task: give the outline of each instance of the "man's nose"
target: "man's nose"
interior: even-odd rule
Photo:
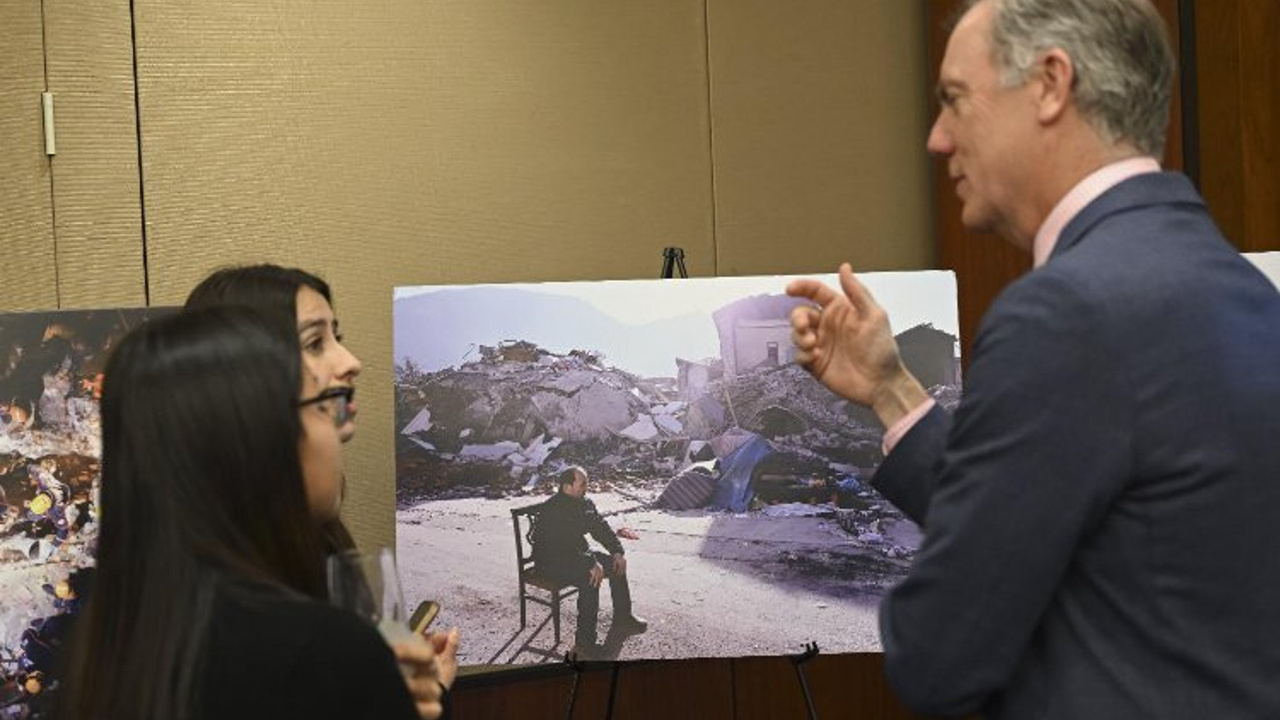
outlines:
[[[927,149],[931,154],[943,156],[950,156],[954,151],[954,145],[949,134],[943,126],[943,119],[940,113],[932,126],[927,139]]]

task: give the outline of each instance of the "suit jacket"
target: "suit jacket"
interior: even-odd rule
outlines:
[[[591,535],[612,554],[622,554],[624,550],[620,540],[602,517],[591,500],[558,492],[543,503],[534,521],[532,532],[532,556],[538,569],[561,582],[576,583],[585,576],[597,561],[589,548],[584,535]]]
[[[1221,237],[1187,179],[1166,172],[1130,178],[1098,198],[1068,224],[1047,264],[1016,281],[996,300],[980,326],[962,400],[953,419],[937,408],[905,435],[874,476],[877,488],[925,528],[925,539],[907,578],[887,596],[881,610],[881,628],[888,680],[908,705],[928,714],[956,715],[979,711],[991,718],[1079,719],[1280,718],[1280,293]]]

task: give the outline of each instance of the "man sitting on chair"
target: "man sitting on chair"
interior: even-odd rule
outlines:
[[[534,563],[539,572],[557,582],[578,587],[576,645],[576,652],[583,656],[599,655],[601,648],[597,643],[597,618],[599,603],[599,588],[603,579],[609,579],[613,605],[613,619],[610,634],[644,632],[648,622],[631,614],[631,599],[626,574],[626,562],[623,547],[618,537],[600,515],[594,503],[586,497],[588,474],[581,466],[571,466],[558,475],[558,492],[542,504],[535,523],[531,539]],[[590,551],[585,537],[588,533],[612,555]],[[635,538],[628,531],[622,530],[623,537]]]

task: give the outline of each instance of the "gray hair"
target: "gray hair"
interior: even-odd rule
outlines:
[[[1057,47],[1070,56],[1075,74],[1073,89],[1077,105],[1084,117],[1107,142],[1128,141],[1144,154],[1160,158],[1165,145],[1176,63],[1163,20],[1148,0],[992,0],[995,12],[991,40],[995,64],[1006,87],[1022,84],[1042,53]],[[982,0],[970,0],[969,8]]]

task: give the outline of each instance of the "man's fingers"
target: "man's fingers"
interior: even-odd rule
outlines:
[[[819,310],[810,306],[800,306],[793,309],[791,314],[792,332],[791,337],[792,343],[796,350],[793,356],[796,362],[802,365],[809,363],[812,359],[812,354],[818,343],[816,330],[820,317]]]
[[[797,349],[794,355],[795,362],[803,367],[809,368],[816,361],[817,357],[816,351],[808,350],[803,350]]]
[[[849,263],[843,263],[839,269],[840,282],[845,295],[856,310],[859,316],[865,317],[875,307],[875,301],[864,285],[856,278]]]
[[[808,278],[792,280],[786,287],[786,294],[793,296],[806,298],[821,306],[825,306],[838,299],[839,295],[836,291],[820,281]]]
[[[820,319],[820,313],[817,307],[809,305],[800,305],[792,309],[790,315],[790,322],[793,330],[793,334],[812,330],[818,327]]]

